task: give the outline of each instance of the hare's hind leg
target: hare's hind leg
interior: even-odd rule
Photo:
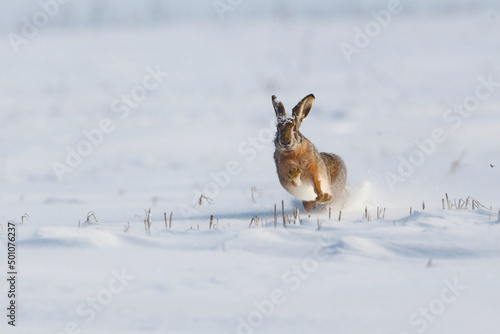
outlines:
[[[320,154],[324,161],[327,166],[330,176],[331,181],[338,184],[343,190],[345,187],[347,176],[347,172],[345,164],[342,158],[335,154],[321,152]]]
[[[317,204],[316,201],[303,201],[303,203],[304,209],[308,212],[316,208]]]

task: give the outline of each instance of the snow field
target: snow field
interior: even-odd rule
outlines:
[[[387,1],[373,2],[372,7],[333,5],[323,12],[316,1],[306,14],[295,14],[301,3],[292,1],[287,14],[280,10],[282,1],[265,8],[265,16],[255,16],[262,3],[243,2],[220,20],[210,2],[192,11],[181,6],[191,19],[164,20],[164,9],[154,20],[148,3],[142,11],[129,2],[111,15],[119,24],[101,24],[83,4],[68,5],[15,54],[8,39],[0,43],[0,107],[0,226],[0,258],[6,262],[8,246],[6,227],[9,221],[17,222],[18,298],[18,327],[0,324],[2,333],[311,333],[493,333],[498,329],[499,188],[498,118],[500,73],[498,67],[498,10],[481,2],[450,14],[451,2],[440,1],[423,11],[409,3],[364,47],[355,46],[356,32],[374,19],[372,12],[387,9]],[[274,123],[271,95],[277,95],[289,110],[306,94],[315,93],[315,105],[300,129],[320,150],[338,153],[346,162],[351,195],[338,222],[338,213],[301,214],[301,225],[273,226],[273,207],[284,199],[287,215],[300,204],[280,188],[272,158]],[[458,201],[472,196],[484,205],[473,210],[441,209],[445,192]],[[17,17],[35,12],[21,4],[1,28],[5,34],[22,28]],[[347,60],[341,43],[349,43],[360,49]],[[1,305],[7,305],[8,280],[1,279]],[[145,210],[153,212],[150,235],[144,229]],[[135,17],[150,24],[123,24],[122,17]],[[172,230],[165,227],[163,213],[173,212]],[[165,74],[154,84],[149,69]],[[383,219],[376,219],[376,207],[387,209]],[[210,215],[214,215],[216,228],[209,230]],[[196,19],[206,9],[212,16]],[[113,7],[103,6],[100,12],[109,13]],[[258,214],[259,226],[249,223]],[[91,210],[99,222],[86,217]],[[64,172],[54,171],[54,162]],[[371,219],[364,218],[365,207]]]

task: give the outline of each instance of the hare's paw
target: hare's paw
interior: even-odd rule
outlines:
[[[300,179],[301,171],[301,170],[295,167],[294,167],[289,171],[288,175],[288,179],[292,181],[297,180],[299,177]]]
[[[332,196],[330,194],[326,193],[320,193],[316,198],[316,202],[321,203],[326,203],[332,200]]]

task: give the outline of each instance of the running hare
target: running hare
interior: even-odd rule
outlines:
[[[305,210],[309,211],[316,207],[318,203],[339,206],[345,201],[346,193],[345,188],[347,176],[347,171],[343,161],[338,155],[327,153],[319,153],[315,146],[299,132],[299,127],[311,110],[314,100],[314,95],[310,94],[302,99],[293,109],[291,117],[286,114],[283,103],[273,95],[272,100],[277,119],[277,130],[275,140],[275,150],[274,157],[280,182],[287,191],[295,197],[303,201]]]

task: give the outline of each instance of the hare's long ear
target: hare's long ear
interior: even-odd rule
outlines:
[[[272,101],[273,105],[276,115],[277,118],[286,116],[286,112],[283,104],[274,94],[272,97]]]
[[[305,97],[293,108],[292,113],[292,114],[296,119],[299,124],[306,118],[310,111],[313,105],[315,98],[313,94],[310,94]]]

